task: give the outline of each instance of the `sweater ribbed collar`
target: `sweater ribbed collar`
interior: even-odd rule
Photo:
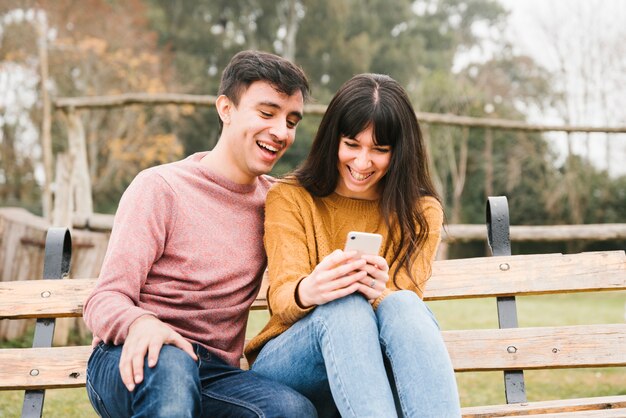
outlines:
[[[201,160],[209,151],[195,153],[186,158],[185,161],[187,161],[201,174],[209,180],[226,189],[235,193],[242,194],[250,193],[255,191],[259,183],[259,178],[255,179],[254,183],[250,184],[239,184],[227,178],[212,171],[211,168],[200,162]]]
[[[367,200],[351,198],[340,195],[333,191],[329,196],[325,197],[330,204],[338,208],[344,208],[350,210],[371,210],[379,207],[380,203],[380,199],[372,200]]]

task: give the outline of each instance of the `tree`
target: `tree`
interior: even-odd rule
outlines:
[[[622,22],[626,16],[626,9],[622,3],[615,1],[594,1],[571,1],[566,5],[554,3],[534,10],[533,16],[540,33],[540,42],[544,45],[545,65],[558,73],[554,86],[560,100],[554,106],[560,119],[566,124],[583,125],[603,124],[607,125],[623,123],[626,105],[622,91],[624,69],[624,46],[623,39],[626,33]],[[564,182],[568,198],[568,218],[571,223],[583,223],[587,212],[588,196],[594,193],[590,170],[581,170],[575,154],[583,155],[588,160],[599,166],[600,159],[593,157],[591,142],[600,142],[600,137],[587,134],[567,134]],[[624,154],[611,147],[620,143],[607,135],[605,139],[604,156],[604,166],[612,175],[616,168],[611,159]],[[560,25],[550,24],[550,16],[567,16]],[[603,147],[594,147],[597,151]]]
[[[91,96],[133,91],[159,92],[168,90],[169,76],[163,69],[153,34],[146,28],[145,10],[142,1],[110,2],[103,0],[88,0],[78,3],[72,0],[42,1],[37,2],[22,2],[16,13],[30,14],[43,12],[50,27],[47,36],[49,47],[51,90],[55,96]],[[112,210],[122,191],[139,170],[148,166],[178,158],[183,154],[175,133],[163,136],[162,127],[178,117],[178,111],[170,108],[156,108],[145,113],[143,109],[127,108],[118,112],[88,111],[82,113],[88,152],[91,180],[94,186],[96,203],[99,208]],[[3,48],[12,60],[23,65],[34,62],[39,65],[33,50],[18,34],[20,30],[4,31]],[[66,150],[66,126],[61,117],[53,127],[54,146],[56,153]],[[115,146],[120,143],[129,150],[134,149],[138,156],[125,160],[124,169],[120,169],[119,153]],[[33,106],[29,111],[31,120],[37,121],[40,109]],[[163,150],[152,151],[154,147],[164,147]],[[23,141],[25,137],[19,136],[16,141]],[[109,25],[109,21],[115,21],[116,25]]]

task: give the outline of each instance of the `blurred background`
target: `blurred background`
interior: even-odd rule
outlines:
[[[251,48],[278,53],[302,66],[312,81],[313,104],[325,105],[343,82],[358,72],[389,73],[406,87],[418,112],[455,115],[509,122],[504,129],[481,125],[480,120],[463,124],[422,117],[422,127],[427,137],[437,185],[444,199],[449,224],[479,224],[484,222],[484,203],[486,195],[508,195],[513,225],[542,225],[620,223],[626,218],[625,45],[626,4],[618,0],[527,1],[461,0],[231,0],[225,1],[102,0],[4,1],[0,6],[0,206],[18,206],[52,220],[55,207],[74,197],[67,210],[76,212],[81,200],[71,190],[63,192],[60,159],[69,158],[71,178],[77,170],[89,178],[73,182],[84,184],[91,199],[87,212],[113,214],[124,189],[139,170],[213,147],[218,136],[217,117],[211,105],[143,103],[139,105],[81,107],[76,111],[61,98],[112,96],[126,93],[215,95],[224,66],[235,52]],[[292,170],[307,153],[321,113],[310,111],[298,132],[296,143],[275,169],[277,176]],[[573,251],[592,244],[545,243],[536,245],[574,246]],[[78,150],[72,150],[72,130],[78,130]],[[522,129],[505,129],[515,121]]]

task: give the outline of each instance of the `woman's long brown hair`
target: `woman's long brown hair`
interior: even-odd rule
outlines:
[[[378,74],[360,74],[345,83],[333,97],[321,121],[309,155],[293,174],[300,184],[314,196],[321,197],[328,196],[336,189],[339,177],[337,166],[339,144],[342,136],[354,138],[369,126],[373,126],[374,140],[377,145],[388,145],[392,149],[390,165],[386,174],[381,180],[381,191],[380,210],[390,232],[397,229],[399,242],[395,245],[393,258],[390,264],[398,262],[400,268],[396,269],[392,281],[397,285],[396,276],[403,268],[416,286],[420,286],[411,273],[411,256],[421,249],[427,238],[429,228],[420,205],[421,197],[432,196],[439,200],[429,173],[426,150],[420,128],[412,105],[404,89],[391,77]]]

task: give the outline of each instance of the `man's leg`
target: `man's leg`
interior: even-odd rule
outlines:
[[[119,367],[122,346],[114,346],[101,343],[94,350],[89,360],[87,371],[87,389],[90,400],[95,410],[103,417],[196,417],[200,415],[201,405],[199,375],[197,365],[189,355],[176,347],[168,345],[162,347],[157,364],[153,369],[144,364],[144,380],[131,393],[127,390],[121,379]]]
[[[240,418],[251,417],[285,417],[317,417],[314,406],[307,398],[291,388],[271,380],[251,371],[245,371],[230,365],[212,355],[205,348],[197,347],[196,351],[200,364],[200,376],[202,388],[202,417],[236,417]]]
[[[379,341],[376,319],[372,308],[366,299],[359,295],[351,295],[317,307],[311,314],[296,323],[288,330],[273,340],[267,343],[252,366],[252,370],[292,387],[310,398],[318,409],[319,416],[328,416],[328,405],[334,407],[332,400],[343,417],[390,417],[395,416],[394,400],[385,369]]]

